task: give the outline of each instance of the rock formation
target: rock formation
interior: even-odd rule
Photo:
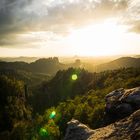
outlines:
[[[119,89],[114,91],[110,93],[105,97],[106,103],[106,109],[107,113],[117,115],[115,116],[121,117],[125,116],[125,118],[120,120],[105,127],[93,130],[89,128],[85,125],[76,120],[72,119],[69,123],[68,121],[68,126],[64,140],[140,140],[140,87],[136,87],[138,88],[129,89],[125,90],[126,89]]]
[[[117,116],[115,117],[122,117],[120,118],[127,116],[133,112],[140,108],[140,87],[136,87],[138,88],[128,89],[123,89],[123,88],[115,90],[110,93],[105,97],[106,103],[106,109],[107,113],[109,113],[115,115]]]
[[[88,139],[90,135],[94,134],[94,131],[89,128],[85,125],[81,123],[77,120],[72,119],[69,123],[68,121],[68,127],[66,135],[64,140],[87,140]]]
[[[126,118],[112,124],[105,127],[93,130],[89,129],[88,127],[83,124],[82,124],[76,120],[73,120],[68,123],[67,133],[64,139],[65,140],[140,140],[140,110],[135,111],[133,114]]]

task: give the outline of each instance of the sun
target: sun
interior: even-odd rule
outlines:
[[[113,55],[117,52],[122,50],[118,50],[120,43],[121,38],[125,31],[126,31],[125,28],[117,24],[116,20],[110,19],[111,20],[107,20],[101,23],[90,25],[81,29],[73,30],[69,36],[68,36],[67,40],[71,46],[73,46],[74,49],[76,54],[78,55],[87,56],[98,56]]]

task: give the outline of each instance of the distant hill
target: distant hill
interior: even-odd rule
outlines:
[[[140,55],[134,55],[136,56],[132,56],[135,58],[140,58]]]
[[[19,61],[28,62],[28,63],[36,61],[36,60],[40,58],[36,57],[26,57],[23,56],[19,57],[0,57],[0,61],[12,62]]]
[[[54,58],[45,58],[39,59],[34,62],[30,63],[22,62],[23,61],[19,62],[8,62],[0,61],[0,70],[20,70],[30,72],[36,73],[43,74],[53,75],[54,74],[59,70],[67,69],[69,67],[79,67],[80,65],[80,61],[77,61],[76,59],[75,63],[67,65],[60,63],[58,58],[56,57],[52,57]]]
[[[108,63],[103,64],[99,65],[95,68],[95,71],[98,71],[111,70],[122,68],[137,67],[135,68],[140,67],[140,58],[126,57],[122,57],[120,58],[115,60]]]

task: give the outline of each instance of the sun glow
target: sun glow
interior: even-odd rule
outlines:
[[[71,46],[73,46],[77,55],[88,56],[113,55],[121,51],[119,46],[121,45],[121,37],[122,37],[124,33],[125,35],[126,27],[118,25],[116,21],[112,20],[107,20],[103,22],[103,23],[91,25],[86,27],[85,28],[72,31],[67,40]]]

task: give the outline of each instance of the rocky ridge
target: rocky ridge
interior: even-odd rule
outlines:
[[[64,140],[140,140],[140,87],[136,87],[138,88],[128,89],[118,89],[110,93],[105,97],[106,103],[106,113],[117,116],[119,118],[124,118],[120,120],[105,127],[93,130],[89,128],[85,125],[81,123],[77,120],[72,119],[69,123],[68,121],[68,126],[66,134]]]

